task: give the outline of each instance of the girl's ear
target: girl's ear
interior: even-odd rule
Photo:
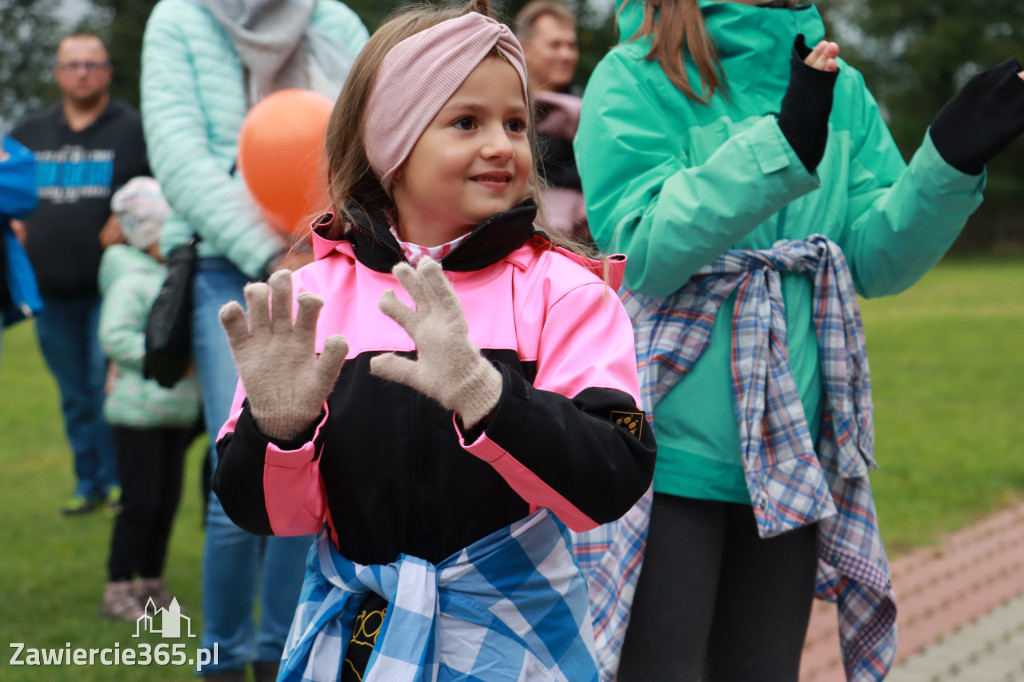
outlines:
[[[404,174],[404,162],[395,172],[392,177],[392,183],[398,182],[403,178]]]

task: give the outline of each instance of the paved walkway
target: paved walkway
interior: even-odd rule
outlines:
[[[1024,502],[949,536],[937,546],[918,550],[894,560],[891,567],[898,601],[899,646],[894,667],[886,682],[1024,682]],[[803,660],[800,682],[845,682],[840,657],[834,605],[818,603],[813,613]]]
[[[1024,594],[1001,605],[987,615],[925,647],[921,653],[908,658],[894,669],[886,682],[1011,682],[1024,681]]]

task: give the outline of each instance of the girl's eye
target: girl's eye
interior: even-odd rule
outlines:
[[[506,127],[510,132],[519,133],[524,133],[527,128],[527,124],[525,120],[516,118],[511,120],[506,123]]]
[[[475,123],[472,117],[464,116],[454,121],[452,125],[457,128],[461,130],[473,130]]]

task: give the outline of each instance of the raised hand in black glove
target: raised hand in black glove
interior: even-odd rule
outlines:
[[[813,173],[823,157],[828,135],[828,123],[833,101],[833,92],[838,70],[836,59],[840,49],[836,43],[822,40],[812,50],[806,45],[804,36],[800,34],[795,38],[790,64],[790,81],[783,99],[778,119],[779,126],[789,143],[808,171]]]
[[[1024,72],[1019,62],[1013,57],[998,65],[971,78],[958,93],[943,106],[930,127],[930,135],[936,149],[945,161],[961,172],[972,175],[981,174],[986,163],[1024,131]]]

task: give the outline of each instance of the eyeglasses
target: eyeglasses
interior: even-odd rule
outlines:
[[[82,69],[90,73],[104,70],[110,67],[110,62],[74,61],[72,62],[57,63],[57,69],[63,71],[72,72],[76,72]]]

